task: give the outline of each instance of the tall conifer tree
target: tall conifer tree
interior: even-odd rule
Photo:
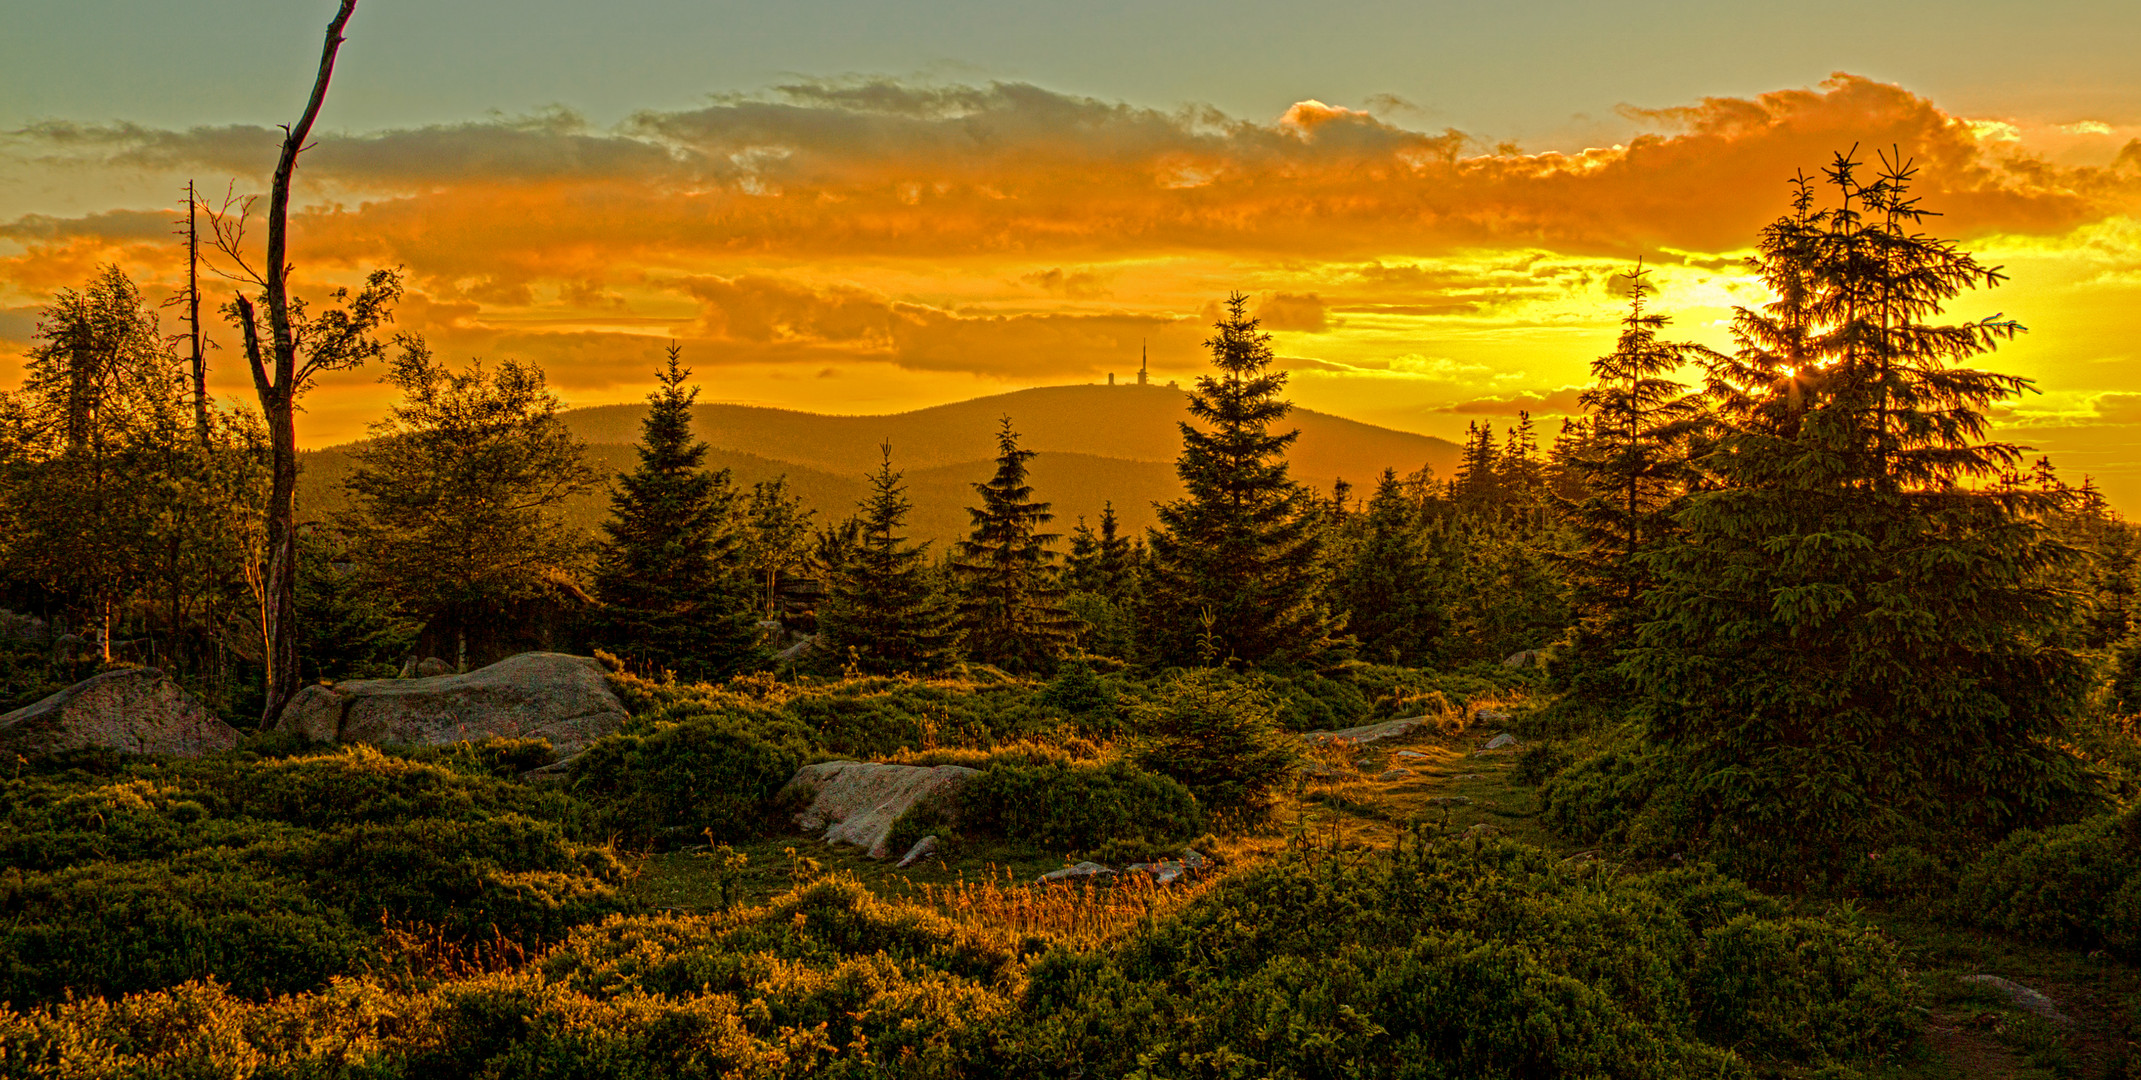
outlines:
[[[743,562],[742,540],[732,520],[734,496],[727,470],[709,471],[702,466],[709,446],[693,436],[691,411],[699,389],[684,385],[692,371],[681,366],[679,346],[671,344],[643,425],[636,470],[617,477],[596,585],[604,605],[598,633],[602,644],[620,654],[695,678],[721,678],[758,660],[756,610]]]
[[[1674,817],[1743,873],[1778,879],[1839,868],[1881,846],[1993,835],[2069,811],[2082,788],[2078,766],[2055,741],[2088,684],[2082,660],[2045,642],[2072,616],[2067,598],[2044,583],[2072,554],[2049,540],[2039,519],[2044,493],[1991,487],[2019,450],[1986,438],[1988,409],[2029,386],[2026,379],[1961,366],[2021,330],[2012,320],[1935,323],[1945,301],[2003,279],[1949,242],[1923,236],[1907,163],[1890,160],[1870,184],[1843,154],[1825,175],[1837,205],[1817,212],[1804,182],[1792,212],[1764,232],[1754,264],[1776,300],[1735,320],[1740,351],[1712,375],[1725,426],[1700,463],[1714,489],[1693,494],[1677,518],[1686,538],[1649,556],[1660,581],[1627,670],[1648,690],[1651,734],[1667,745]]]
[[[1423,542],[1419,513],[1393,470],[1386,468],[1357,526],[1361,534],[1337,591],[1349,614],[1348,627],[1361,643],[1363,658],[1378,662],[1418,663],[1442,629],[1443,617],[1432,591],[1436,576]]]
[[[1468,425],[1467,438],[1461,450],[1457,473],[1450,483],[1450,500],[1461,508],[1476,512],[1496,507],[1502,502],[1505,493],[1502,480],[1501,454],[1495,444],[1492,425],[1474,422]]]
[[[880,469],[869,477],[870,491],[861,503],[853,535],[828,571],[827,593],[816,615],[824,643],[836,660],[876,673],[920,672],[941,669],[954,659],[957,640],[953,607],[940,588],[937,572],[927,559],[927,544],[910,544],[902,532],[912,504],[906,497],[901,473],[892,470],[890,443],[885,443]]]
[[[1187,490],[1185,498],[1156,507],[1160,525],[1150,535],[1154,592],[1150,640],[1166,663],[1186,664],[1214,660],[1253,664],[1301,659],[1319,649],[1332,627],[1319,602],[1321,533],[1305,492],[1289,477],[1285,455],[1299,431],[1271,431],[1292,407],[1280,397],[1286,373],[1273,370],[1269,338],[1246,313],[1247,295],[1230,295],[1226,314],[1206,344],[1218,373],[1199,377],[1189,413],[1204,426],[1180,423],[1184,446],[1176,468]]]
[[[1624,687],[1606,675],[1619,650],[1631,645],[1641,597],[1654,582],[1649,566],[1640,556],[1661,543],[1674,530],[1670,518],[1687,486],[1687,447],[1703,413],[1703,402],[1667,376],[1688,363],[1722,359],[1701,346],[1662,340],[1658,334],[1670,320],[1645,306],[1652,289],[1640,264],[1629,276],[1630,300],[1614,350],[1591,363],[1595,383],[1579,397],[1586,414],[1584,437],[1570,446],[1561,465],[1582,488],[1566,509],[1583,545],[1564,562],[1579,618],[1560,666],[1577,689],[1617,694]]]
[[[1046,671],[1074,646],[1076,621],[1061,606],[1066,591],[1058,582],[1050,543],[1057,535],[1040,531],[1052,518],[1048,503],[1033,501],[1027,466],[1035,452],[1021,448],[1008,416],[1002,419],[996,472],[989,481],[972,485],[982,502],[968,511],[973,521],[970,537],[960,542],[951,566],[959,591],[957,605],[965,652],[974,659],[1016,672]]]

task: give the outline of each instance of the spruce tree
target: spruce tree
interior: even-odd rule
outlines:
[[[1072,532],[1064,570],[1064,579],[1070,590],[1099,593],[1101,589],[1100,542],[1081,516]]]
[[[1048,503],[1033,501],[1027,466],[1035,452],[1021,448],[1008,416],[1002,419],[996,472],[989,481],[972,485],[982,505],[968,509],[973,523],[970,537],[960,542],[950,565],[959,593],[956,610],[966,652],[971,658],[1014,672],[1046,672],[1075,645],[1075,620],[1061,607],[1065,591],[1058,583],[1050,543],[1057,535],[1040,531],[1052,518]]]
[[[1426,658],[1427,650],[1441,633],[1442,614],[1432,590],[1436,577],[1423,544],[1418,513],[1394,471],[1386,468],[1358,524],[1359,536],[1337,592],[1349,616],[1348,627],[1361,643],[1361,655],[1367,660],[1397,664],[1417,664]]]
[[[1201,376],[1190,399],[1190,415],[1204,426],[1181,422],[1183,449],[1176,468],[1187,490],[1184,498],[1156,507],[1160,524],[1150,535],[1152,598],[1148,639],[1164,663],[1187,664],[1221,661],[1253,665],[1303,659],[1323,645],[1332,627],[1319,602],[1321,535],[1310,497],[1289,477],[1285,455],[1299,431],[1271,431],[1292,408],[1279,396],[1287,375],[1273,369],[1269,338],[1246,313],[1247,295],[1230,295],[1226,315],[1206,344],[1218,373]]]
[[[1133,538],[1121,535],[1119,521],[1110,501],[1104,503],[1100,524],[1097,571],[1100,591],[1117,603],[1127,602],[1134,588],[1137,570],[1143,555],[1142,545]]]
[[[1586,412],[1585,437],[1568,448],[1560,465],[1580,486],[1581,494],[1563,508],[1579,535],[1581,546],[1565,563],[1579,620],[1557,665],[1567,683],[1581,692],[1618,695],[1625,687],[1607,674],[1621,649],[1631,646],[1641,598],[1654,582],[1643,554],[1664,542],[1674,530],[1670,519],[1687,487],[1687,448],[1703,414],[1703,402],[1667,376],[1687,364],[1720,359],[1700,346],[1662,340],[1658,335],[1670,320],[1645,306],[1652,289],[1640,264],[1629,276],[1630,300],[1614,350],[1591,363],[1595,383],[1579,397]]]
[[[1738,352],[1713,370],[1712,391],[1724,421],[1713,449],[1698,459],[1707,483],[1675,517],[1685,537],[1646,556],[1659,580],[1626,670],[1647,690],[1650,733],[1669,750],[1657,778],[1672,792],[1652,802],[1686,844],[1707,849],[1742,873],[1778,880],[1836,871],[1888,844],[1964,844],[2071,812],[2083,788],[2079,768],[2056,741],[2088,684],[2082,660],[2045,642],[2073,616],[2068,599],[2045,582],[2072,554],[2046,537],[2043,493],[1989,486],[2020,454],[2015,446],[1986,439],[1988,409],[2028,387],[2027,379],[1961,366],[2021,330],[2010,320],[1934,323],[1946,301],[2003,279],[1952,244],[1917,232],[1923,213],[1909,194],[1910,166],[1891,160],[1870,184],[1842,154],[1824,177],[1837,205],[1819,211],[1803,182],[1791,213],[1764,231],[1754,265],[1776,299],[1735,319]]]
[[[1496,508],[1503,502],[1505,493],[1502,481],[1501,454],[1496,447],[1491,424],[1468,423],[1467,439],[1461,450],[1457,473],[1450,483],[1449,499],[1460,508],[1474,513]]]
[[[734,497],[727,470],[709,471],[702,466],[709,446],[693,437],[691,410],[699,388],[684,386],[691,372],[680,364],[680,347],[671,344],[643,423],[636,470],[617,477],[611,492],[612,508],[596,578],[597,591],[605,606],[598,617],[597,642],[623,657],[697,679],[724,678],[760,659],[755,606],[744,566],[742,541],[731,519]]]
[[[1518,421],[1510,430],[1502,452],[1495,463],[1496,479],[1506,501],[1519,508],[1531,508],[1538,505],[1545,490],[1545,463],[1541,460],[1535,426],[1528,412],[1518,411]]]
[[[816,615],[825,650],[839,663],[875,673],[927,672],[942,669],[954,659],[957,641],[953,609],[939,586],[938,576],[927,555],[927,544],[910,544],[902,533],[912,504],[906,497],[901,474],[891,468],[891,444],[885,443],[880,468],[869,477],[870,490],[861,503],[852,536],[839,529],[828,535],[828,552],[827,593]]]

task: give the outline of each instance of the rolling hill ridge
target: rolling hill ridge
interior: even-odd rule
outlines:
[[[1178,423],[1186,418],[1187,393],[1169,387],[1084,385],[1029,389],[903,413],[855,417],[716,403],[695,406],[694,431],[711,446],[707,466],[729,469],[739,488],[783,474],[821,523],[851,514],[878,462],[880,443],[889,442],[915,508],[910,518],[913,536],[942,543],[966,534],[973,485],[992,474],[999,418],[1009,415],[1023,445],[1033,450],[1032,481],[1037,497],[1053,503],[1056,530],[1067,533],[1080,517],[1096,522],[1104,501],[1112,500],[1126,530],[1139,531],[1155,522],[1151,504],[1181,495],[1173,464],[1181,446]],[[1386,466],[1408,474],[1427,464],[1439,477],[1452,474],[1459,448],[1446,440],[1389,429],[1296,407],[1286,421],[1301,433],[1289,457],[1296,480],[1326,492],[1338,477],[1366,489]],[[588,457],[606,475],[631,469],[645,404],[570,409],[561,416],[576,436],[588,443]],[[348,445],[305,453],[299,491],[305,518],[322,519],[342,504],[340,482],[352,466]],[[607,513],[607,496],[599,491],[573,501],[570,517],[592,529]]]

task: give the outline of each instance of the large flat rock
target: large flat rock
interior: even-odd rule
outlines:
[[[1365,745],[1405,736],[1429,724],[1428,717],[1398,719],[1333,731],[1315,731],[1304,733],[1303,738],[1311,744],[1320,744],[1328,742],[1345,742],[1357,745]]]
[[[90,747],[104,747],[123,752],[193,756],[233,748],[241,738],[237,730],[212,714],[205,705],[156,668],[107,671],[0,717],[0,755],[33,757]]]
[[[810,797],[809,806],[794,817],[804,830],[824,829],[826,843],[844,842],[866,849],[872,858],[887,858],[892,824],[911,807],[932,800],[949,814],[956,814],[956,791],[977,774],[977,769],[950,765],[927,767],[836,760],[804,767],[784,788],[781,795],[793,798]]]
[[[547,738],[562,758],[575,754],[597,739],[620,730],[628,714],[609,686],[603,667],[594,658],[540,652],[519,654],[469,673],[420,678],[363,680],[307,687],[287,707],[277,728],[325,741],[412,745],[432,745],[492,738]]]

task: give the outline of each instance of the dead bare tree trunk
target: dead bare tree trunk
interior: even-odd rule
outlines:
[[[295,590],[297,562],[295,526],[296,457],[294,411],[299,382],[296,359],[297,343],[291,322],[288,289],[288,209],[293,172],[325,99],[345,27],[358,0],[340,0],[338,10],[329,24],[315,84],[299,121],[286,129],[272,183],[268,215],[264,291],[268,328],[268,355],[264,356],[253,305],[242,294],[238,300],[246,353],[269,434],[271,483],[266,515],[266,574],[263,582],[267,655],[266,699],[260,725],[271,729],[299,688],[296,640]]]
[[[200,302],[198,272],[200,263],[197,224],[198,200],[194,183],[189,180],[187,237],[188,257],[187,315],[191,349],[191,371],[193,383],[193,407],[197,437],[204,448],[209,444],[209,432],[205,380],[206,366],[200,322]]]

